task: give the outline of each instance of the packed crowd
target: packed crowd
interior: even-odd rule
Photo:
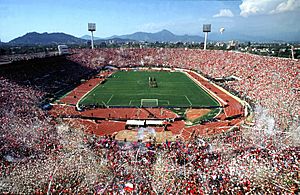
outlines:
[[[195,136],[188,143],[178,140],[174,142],[156,143],[154,138],[143,142],[116,141],[113,136],[97,137],[83,134],[83,132],[72,128],[71,125],[57,125],[57,133],[60,138],[56,148],[52,148],[52,153],[42,158],[34,159],[29,158],[15,164],[13,169],[7,170],[0,183],[0,192],[40,194],[52,193],[113,194],[210,194],[270,194],[295,193],[299,192],[299,147],[289,147],[282,150],[275,148],[263,148],[255,147],[245,140],[241,131],[234,131],[209,139]]]
[[[246,145],[239,132],[232,132],[227,135],[205,141],[199,137],[195,136],[190,142],[186,143],[180,141],[163,143],[157,145],[152,142],[127,144],[123,142],[119,143],[110,138],[110,139],[101,138],[97,140],[93,140],[91,146],[97,151],[102,148],[106,148],[105,154],[115,178],[106,188],[103,187],[99,190],[111,192],[114,191],[122,192],[126,183],[132,183],[135,191],[139,194],[171,194],[175,193],[184,194],[218,194],[223,193],[244,194],[248,192],[256,193],[258,192],[272,194],[282,192],[281,187],[287,186],[284,182],[292,182],[293,184],[299,179],[297,162],[299,159],[299,148],[291,148],[279,154],[274,150],[263,150]],[[210,143],[225,144],[221,146],[213,145]],[[233,145],[231,139],[235,139]],[[226,150],[223,148],[226,144]],[[103,151],[99,154],[103,155]]]
[[[1,69],[0,74],[0,157],[0,193],[29,194],[62,193],[126,193],[149,194],[153,193],[174,194],[255,194],[259,193],[274,194],[299,192],[299,117],[299,62],[290,60],[219,51],[208,51],[176,49],[104,49],[100,50],[75,50],[74,55],[67,57],[75,63],[60,61],[55,64],[44,64],[44,66],[20,66]],[[212,138],[202,138],[195,135],[192,139],[186,142],[179,140],[175,142],[156,143],[154,139],[141,142],[131,143],[125,141],[117,141],[111,136],[99,137],[88,135],[61,120],[52,118],[44,111],[40,109],[39,104],[43,96],[50,92],[56,92],[102,66],[107,65],[132,66],[148,65],[191,68],[213,77],[220,77],[234,75],[243,79],[239,81],[231,81],[226,84],[240,93],[241,97],[248,96],[264,107],[269,108],[269,114],[256,114],[256,126],[226,133]],[[287,127],[292,127],[293,134],[287,134]],[[274,123],[283,128],[278,131]],[[41,83],[37,78],[44,79]],[[60,88],[55,88],[56,82]],[[67,72],[68,78],[63,77]]]
[[[23,87],[7,79],[0,77],[0,103],[1,107],[0,112],[0,129],[1,133],[0,142],[0,162],[1,178],[3,179],[13,170],[15,165],[25,159],[30,158],[36,159],[48,154],[53,146],[57,144],[56,136],[55,132],[54,121],[45,114],[36,104],[41,100],[40,97],[45,93],[28,87]]]
[[[96,73],[98,67],[89,67],[78,64],[67,60],[63,57],[57,56],[52,58],[42,59],[37,59],[29,61],[15,62],[11,64],[3,65],[1,66],[0,77],[8,79],[14,82],[23,86],[30,86],[38,91],[42,91],[53,95],[61,91],[66,92],[70,90],[75,85],[81,83],[80,79],[87,78],[92,75]]]
[[[9,64],[0,66],[0,130],[1,134],[0,139],[0,160],[1,182],[15,169],[15,166],[29,160],[34,161],[39,159],[43,159],[51,153],[58,143],[58,139],[56,131],[56,121],[48,116],[46,112],[41,109],[41,102],[47,97],[53,97],[53,94],[62,91],[79,81],[96,70],[87,68],[61,58],[55,58],[44,60],[38,59],[31,61],[16,62]]]
[[[10,62],[17,61],[30,60],[35,59],[48,57],[52,56],[56,56],[58,54],[55,52],[41,52],[37,53],[21,54],[4,55],[1,55],[0,58],[0,62],[3,61],[7,62],[8,61]]]

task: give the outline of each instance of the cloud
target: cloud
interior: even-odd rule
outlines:
[[[270,13],[280,13],[284,12],[293,11],[300,8],[300,1],[298,0],[287,0],[287,1],[280,3],[276,8],[276,9],[271,11]]]
[[[292,11],[300,9],[300,0],[242,0],[242,4],[239,6],[241,11],[240,14],[241,16],[246,17],[253,15],[273,14],[281,13],[286,12]]]
[[[221,9],[218,14],[216,14],[212,17],[233,17],[234,15],[231,10],[227,9]]]

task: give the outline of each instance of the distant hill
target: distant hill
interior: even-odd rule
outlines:
[[[40,45],[59,44],[81,44],[86,42],[85,40],[63,33],[43,33],[32,32],[28,33],[23,36],[17,38],[10,41],[9,44],[16,45]]]
[[[203,41],[203,37],[194,35],[176,35],[171,32],[167,30],[163,30],[155,33],[139,32],[137,32],[132,34],[124,35],[117,36],[117,35],[110,37],[109,38],[109,39],[113,38],[117,38],[133,40],[139,41],[156,42],[156,41],[161,42],[199,42]]]
[[[79,38],[86,40],[91,40],[91,36],[89,35],[85,35]],[[94,40],[100,40],[103,39],[99,37],[95,37],[94,35]]]
[[[111,38],[109,39],[100,39],[93,41],[96,43],[94,44],[99,44],[103,42],[107,42],[120,43],[132,42],[136,40],[127,39],[117,38]]]
[[[94,37],[94,43],[96,44],[100,44],[102,42],[112,41],[118,43],[122,43],[126,42],[135,41],[135,40],[128,39],[116,38],[106,38]],[[88,41],[91,40],[91,36],[89,35],[85,35],[79,38],[86,40],[84,41]]]

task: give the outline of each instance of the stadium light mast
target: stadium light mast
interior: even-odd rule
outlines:
[[[92,32],[91,33],[91,44],[93,50],[94,48],[94,41],[93,32],[96,31],[96,24],[94,23],[88,23],[88,31]]]
[[[206,50],[207,42],[208,32],[211,32],[211,24],[203,24],[203,31],[205,34],[204,46],[204,50]]]

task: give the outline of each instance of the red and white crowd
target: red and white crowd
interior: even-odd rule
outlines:
[[[273,58],[223,51],[212,51],[177,49],[122,49],[76,50],[67,59],[78,64],[67,68],[71,61],[65,65],[47,66],[41,69],[27,67],[27,71],[17,69],[0,73],[0,156],[0,192],[18,194],[74,193],[91,194],[123,194],[128,193],[141,194],[299,194],[299,140],[290,144],[289,137],[266,136],[259,143],[252,140],[267,133],[253,128],[269,129],[262,125],[258,125],[225,133],[216,137],[206,138],[194,136],[190,141],[178,140],[174,142],[157,143],[153,140],[132,143],[116,140],[110,136],[99,137],[88,135],[59,119],[52,118],[38,106],[43,96],[50,92],[55,92],[77,80],[81,76],[86,76],[86,71],[92,71],[105,65],[130,66],[158,66],[179,67],[197,70],[207,76],[214,78],[235,75],[239,80],[225,82],[227,86],[238,93],[239,97],[249,99],[256,104],[268,109],[269,117],[275,120],[275,128],[280,132],[287,132],[292,128],[299,139],[299,113],[300,109],[299,92],[299,76],[300,62],[287,59]],[[248,136],[244,132],[253,132],[253,136]],[[64,77],[58,75],[68,75],[67,82]],[[55,84],[61,87],[55,88]],[[282,144],[276,144],[279,140]]]

